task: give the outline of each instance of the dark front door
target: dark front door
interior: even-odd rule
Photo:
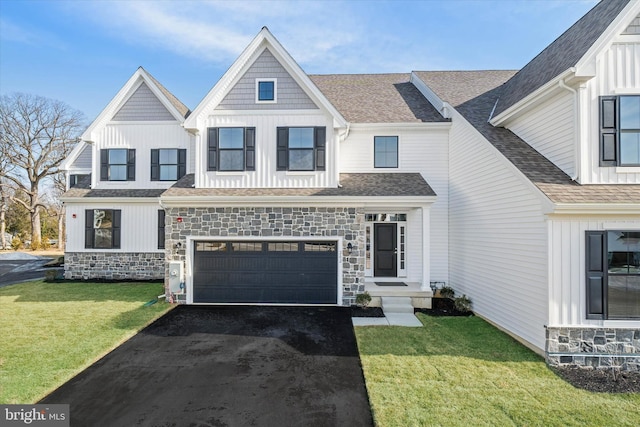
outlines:
[[[374,225],[374,277],[397,277],[397,224],[393,223],[380,223]]]

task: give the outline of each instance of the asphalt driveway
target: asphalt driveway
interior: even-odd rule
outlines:
[[[342,307],[179,306],[161,318],[45,398],[40,403],[70,403],[71,426],[373,426],[372,419],[349,309]]]
[[[0,287],[29,280],[44,279],[46,271],[51,270],[62,271],[62,268],[49,268],[44,266],[53,259],[49,257],[41,257],[17,252],[0,254]]]

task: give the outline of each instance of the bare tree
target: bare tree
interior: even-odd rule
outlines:
[[[0,155],[8,160],[13,167],[6,174],[6,178],[28,195],[27,202],[12,197],[12,201],[20,204],[29,212],[31,225],[32,243],[37,245],[41,240],[40,209],[44,207],[40,199],[40,187],[45,179],[58,173],[60,164],[70,152],[82,129],[83,115],[62,102],[38,96],[20,93],[0,97]]]
[[[53,191],[51,205],[57,215],[58,237],[58,241],[57,248],[64,251],[65,243],[65,232],[64,228],[65,218],[65,205],[60,201],[60,197],[66,190],[66,175],[64,172],[60,172],[53,177]]]
[[[0,155],[0,248],[4,250],[9,246],[6,237],[6,213],[8,209],[9,199],[9,185],[6,178],[6,175],[11,167],[11,165],[6,157]]]

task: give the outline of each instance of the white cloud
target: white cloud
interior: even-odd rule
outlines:
[[[50,33],[41,30],[19,25],[4,19],[0,19],[0,36],[3,42],[10,41],[35,46],[39,46],[58,49],[65,49],[65,44],[56,36]]]

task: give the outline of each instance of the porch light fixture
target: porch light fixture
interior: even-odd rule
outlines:
[[[353,246],[351,242],[349,242],[347,246],[348,253],[351,254],[352,254],[353,248]]]

